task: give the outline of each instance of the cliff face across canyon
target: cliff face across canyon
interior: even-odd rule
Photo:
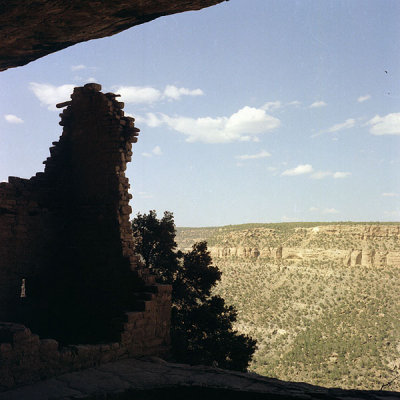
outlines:
[[[326,260],[331,259],[342,263],[347,266],[355,266],[359,265],[373,267],[400,266],[400,225],[364,224],[330,224],[310,226],[297,226],[293,224],[272,224],[274,229],[266,225],[260,227],[232,226],[217,228],[178,228],[178,242],[181,247],[187,248],[197,240],[207,240],[209,244],[209,250],[214,258],[227,258],[232,257],[254,259],[290,260],[294,262],[299,262],[303,260]]]

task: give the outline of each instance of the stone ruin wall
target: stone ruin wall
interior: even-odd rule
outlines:
[[[124,358],[148,355],[165,355],[169,349],[169,325],[171,306],[171,291],[169,285],[157,285],[157,291],[151,300],[146,301],[142,311],[134,311],[125,313],[126,321],[119,341],[110,343],[93,345],[87,344],[61,346],[55,339],[42,339],[22,324],[6,322],[0,322],[0,392],[23,385],[32,383],[68,372],[91,367]]]
[[[66,107],[60,116],[63,133],[58,142],[54,142],[50,150],[51,155],[45,162],[45,170],[28,179],[11,177],[0,185],[0,321],[13,321],[0,323],[0,388],[8,388],[67,371],[131,355],[150,354],[161,354],[168,349],[171,299],[171,286],[155,284],[155,278],[147,269],[143,268],[135,254],[130,221],[129,184],[124,172],[132,154],[132,143],[137,142],[138,130],[134,125],[134,119],[123,115],[123,103],[117,101],[113,93],[100,93],[101,86],[97,84],[88,84],[83,87],[75,88],[70,101],[60,104],[59,108]],[[24,290],[28,299],[31,280],[38,279],[65,260],[78,261],[83,264],[94,259],[100,262],[105,273],[116,268],[127,267],[139,282],[140,293],[131,293],[135,300],[133,309],[125,315],[125,321],[119,332],[120,342],[103,345],[59,347],[58,343],[50,338],[42,340],[19,322],[17,316],[22,298],[21,294],[23,278],[25,282]]]

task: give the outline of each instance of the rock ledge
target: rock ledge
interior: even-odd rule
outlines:
[[[285,382],[256,375],[223,370],[216,368],[169,363],[155,357],[122,360],[77,372],[65,374],[58,377],[9,391],[0,393],[0,400],[39,400],[95,399],[160,398],[166,398],[165,393],[179,394],[179,390],[191,393],[190,398],[201,398],[196,395],[197,390],[211,398],[224,394],[228,396],[218,398],[283,399],[341,399],[354,400],[359,399],[394,400],[400,398],[400,393],[380,391],[361,391],[323,388],[302,383],[290,382]]]
[[[0,72],[12,67],[21,66],[46,55],[81,42],[113,35],[136,25],[150,21],[159,17],[191,10],[197,10],[220,3],[226,0],[124,0],[70,0],[66,1],[52,0],[9,0],[0,2]]]

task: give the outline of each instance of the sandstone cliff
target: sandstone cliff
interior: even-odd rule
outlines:
[[[204,237],[196,230],[192,231],[192,242],[196,239],[208,240],[210,244],[209,249],[213,258],[222,258],[233,257],[249,259],[256,259],[289,260],[293,261],[331,259],[342,263],[347,266],[364,266],[369,267],[400,266],[400,225],[346,224],[329,224],[310,227],[292,227],[292,229],[283,229],[278,226],[275,230],[267,227],[246,228],[240,229],[239,225],[233,229],[228,227],[203,229]],[[178,230],[178,242],[183,244],[186,249],[191,243],[186,236],[190,233]]]

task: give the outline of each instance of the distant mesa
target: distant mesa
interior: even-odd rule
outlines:
[[[207,240],[207,235],[211,239],[209,249],[213,258],[225,258],[234,257],[248,259],[264,259],[293,261],[331,259],[337,261],[347,266],[362,266],[369,267],[400,266],[400,225],[370,224],[330,224],[305,228],[301,227],[295,227],[288,232],[284,232],[279,229],[263,228],[247,228],[231,230],[227,228],[214,228],[214,232],[208,231],[203,240]],[[189,242],[185,241],[185,229],[178,230],[178,242],[187,247],[191,246]],[[204,228],[209,230],[213,228]]]

